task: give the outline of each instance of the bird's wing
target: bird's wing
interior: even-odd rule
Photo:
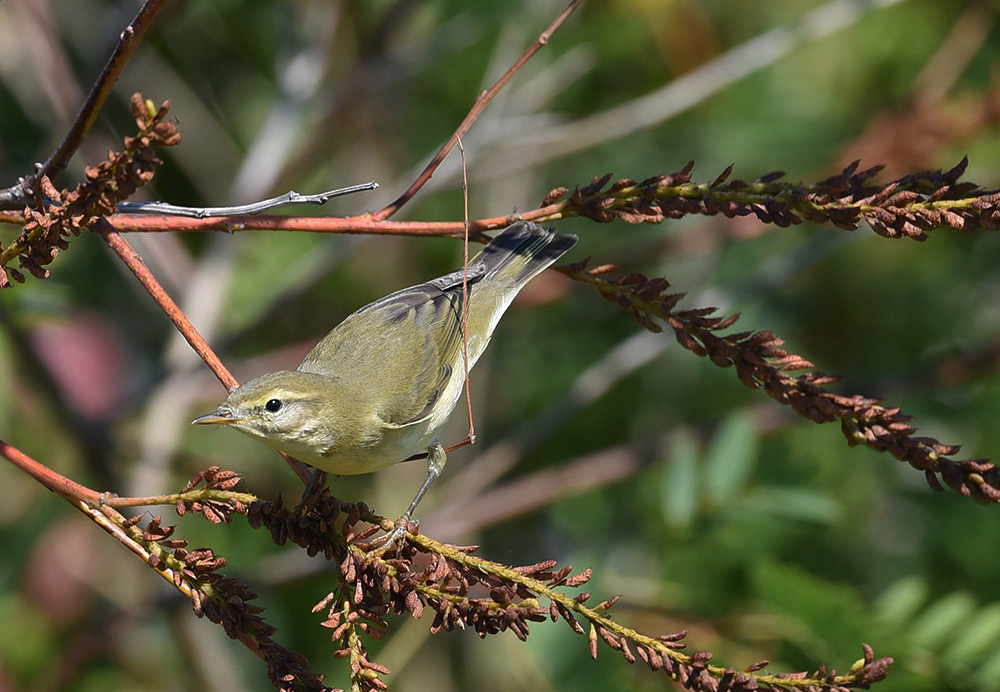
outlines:
[[[378,392],[372,394],[377,415],[391,425],[402,426],[422,420],[431,413],[453,376],[464,377],[462,325],[462,270],[416,286],[401,290],[360,309],[331,331],[304,359],[298,370],[337,377],[352,384],[350,391],[372,392],[377,385]],[[482,270],[469,275],[470,285],[482,278]]]

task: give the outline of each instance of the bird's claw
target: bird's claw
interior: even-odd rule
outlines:
[[[406,535],[412,525],[416,531],[419,526],[419,522],[411,520],[408,515],[404,515],[396,521],[393,528],[375,539],[370,543],[369,554],[380,555],[393,550],[398,551],[402,546],[402,542]]]

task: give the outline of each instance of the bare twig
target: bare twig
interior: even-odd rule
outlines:
[[[462,445],[466,442],[470,445],[475,444],[476,438],[471,398],[471,390],[468,345],[469,341],[468,326],[468,312],[469,308],[468,293],[469,239],[469,194],[465,150],[459,136],[457,144],[461,154],[463,177],[462,187],[464,204],[463,215],[464,236],[463,241],[463,272],[462,295],[462,316],[463,354],[465,382],[465,396],[469,427],[466,438],[458,443]]]
[[[199,219],[149,214],[117,214],[108,220],[120,233],[139,232],[164,233],[217,231],[229,233],[254,230],[393,235],[402,236],[463,237],[463,223],[459,221],[441,222],[376,220],[366,215],[352,217],[257,215],[246,215]],[[475,241],[477,232],[502,228],[513,222],[508,216],[480,221],[471,221],[469,227]],[[22,222],[20,215],[0,212],[0,221]]]
[[[378,183],[372,181],[367,183],[359,184],[309,195],[303,195],[295,191],[290,191],[282,195],[243,205],[216,207],[198,207],[180,206],[161,201],[139,202],[126,202],[118,205],[118,210],[125,213],[146,213],[190,217],[199,219],[204,218],[238,215],[254,215],[269,210],[293,204],[311,204],[322,205],[336,197],[363,191],[378,189]]]

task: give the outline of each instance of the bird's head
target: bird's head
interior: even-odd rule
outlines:
[[[197,418],[192,423],[196,425],[216,425],[229,427],[308,462],[310,458],[320,456],[332,445],[331,433],[341,422],[335,414],[339,406],[348,405],[340,398],[336,378],[297,371],[280,371],[259,376],[233,390],[215,412]]]

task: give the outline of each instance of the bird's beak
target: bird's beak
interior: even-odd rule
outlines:
[[[192,425],[231,425],[245,420],[239,417],[234,417],[232,411],[220,407],[217,411],[197,418],[192,421]]]

